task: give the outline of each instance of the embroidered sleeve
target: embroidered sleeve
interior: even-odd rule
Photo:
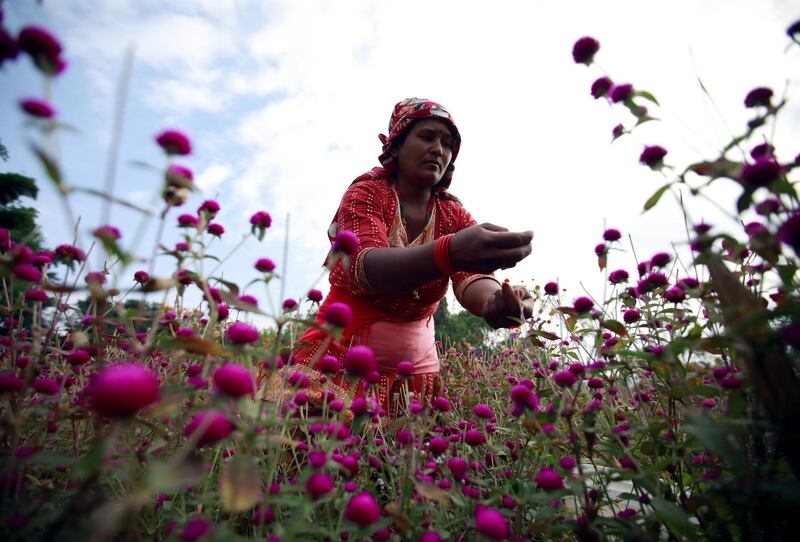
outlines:
[[[338,230],[349,230],[354,232],[360,240],[360,251],[352,258],[349,271],[356,289],[356,293],[367,294],[375,292],[368,282],[364,268],[364,261],[367,253],[374,248],[389,247],[388,236],[387,217],[384,216],[385,210],[385,201],[373,183],[368,181],[354,183],[345,193],[337,213],[337,222]]]
[[[459,303],[463,305],[463,293],[466,291],[467,287],[477,280],[485,278],[493,280],[499,284],[499,281],[495,278],[493,274],[481,274],[458,271],[451,276],[454,294]],[[454,203],[452,208],[453,210],[453,220],[454,228],[451,234],[464,229],[478,224],[468,211],[458,203]]]

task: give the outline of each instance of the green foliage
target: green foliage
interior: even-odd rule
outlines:
[[[38,192],[38,188],[34,179],[15,173],[7,172],[0,174],[0,227],[8,229],[13,239],[20,241],[24,240],[27,245],[38,250],[41,246],[41,239],[36,222],[38,214],[36,209],[20,204],[19,200],[24,197],[36,199]]]
[[[449,311],[447,299],[443,298],[434,316],[435,333],[436,339],[446,346],[458,346],[465,347],[472,346],[481,347],[492,330],[483,319],[475,316],[465,310],[454,314]]]

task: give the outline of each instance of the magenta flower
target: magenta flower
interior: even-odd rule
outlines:
[[[258,271],[266,273],[272,272],[276,268],[275,263],[271,259],[267,258],[261,258],[256,261],[254,266]]]
[[[754,159],[774,157],[775,151],[775,147],[768,143],[762,143],[755,146],[750,152],[750,156]]]
[[[317,303],[318,303],[323,300],[323,295],[321,291],[317,289],[311,289],[307,294],[307,298],[311,301]]]
[[[464,442],[471,446],[480,446],[486,442],[486,436],[480,431],[475,429],[471,429],[466,431],[464,435]]]
[[[54,254],[55,258],[70,265],[75,262],[81,262],[86,260],[86,254],[79,248],[75,246],[67,244],[63,244],[56,247]]]
[[[226,320],[228,317],[230,312],[229,308],[226,304],[220,303],[217,306],[218,320],[222,321]]]
[[[82,350],[75,350],[68,355],[66,359],[67,363],[74,367],[80,365],[87,363],[91,358],[89,352]]]
[[[439,532],[430,530],[424,532],[420,537],[419,542],[442,542],[442,538]]]
[[[328,355],[323,357],[314,365],[314,369],[326,374],[334,374],[338,372],[340,368],[340,364],[338,359],[333,356]]]
[[[229,418],[222,411],[212,409],[201,412],[192,417],[184,429],[183,434],[190,438],[197,433],[199,437],[197,441],[197,447],[202,447],[208,444],[212,444],[224,439],[232,432],[235,427]]]
[[[432,402],[432,406],[434,410],[441,412],[448,412],[452,409],[449,401],[446,397],[442,396],[436,396]]]
[[[312,500],[317,500],[331,492],[335,486],[330,476],[322,472],[314,472],[308,479],[305,486],[307,492],[311,497]]]
[[[39,289],[27,289],[24,296],[26,300],[31,301],[35,301],[42,302],[47,301],[48,297],[47,293],[43,290]]]
[[[225,335],[229,342],[236,345],[241,345],[253,343],[259,340],[260,334],[256,328],[244,322],[237,321],[230,325],[226,330]],[[220,313],[220,317],[222,320],[221,311],[222,304],[217,308]]]
[[[603,235],[603,239],[610,242],[616,241],[621,238],[621,232],[617,229],[613,228],[609,228],[604,231]]]
[[[195,215],[189,214],[182,214],[177,217],[178,222],[178,226],[182,228],[196,228],[199,223],[199,219]]]
[[[338,328],[346,328],[351,326],[353,314],[351,308],[347,304],[339,302],[334,302],[325,307],[323,317],[326,322]]]
[[[180,185],[189,185],[193,180],[193,173],[191,169],[185,166],[176,164],[170,164],[166,171],[165,176],[168,183]]]
[[[686,294],[683,289],[678,286],[675,286],[664,291],[662,295],[665,300],[672,303],[680,303],[686,299]]]
[[[205,519],[201,517],[197,517],[188,521],[182,530],[181,529],[180,537],[183,542],[194,542],[209,533],[212,529],[213,525]]]
[[[544,291],[546,295],[557,295],[559,290],[558,283],[554,281],[553,281],[546,283],[544,286]]]
[[[160,133],[156,138],[157,144],[169,155],[189,155],[191,152],[191,141],[187,135],[180,131],[172,129],[168,129]]]
[[[629,275],[627,271],[623,269],[612,271],[609,275],[609,281],[613,284],[617,284],[622,283],[628,281]]]
[[[467,472],[468,468],[468,464],[464,459],[460,458],[452,458],[447,461],[447,466],[455,480],[462,480],[465,476]]]
[[[668,253],[664,252],[659,252],[652,256],[650,263],[650,268],[658,268],[663,267],[669,264],[672,260],[672,255]]]
[[[609,95],[612,102],[616,103],[623,102],[631,98],[633,94],[633,85],[625,83],[627,84],[623,84],[615,85],[611,88]]]
[[[445,452],[449,446],[447,439],[440,437],[434,437],[429,440],[428,446],[431,453],[438,456]]]
[[[488,419],[492,418],[494,415],[493,409],[489,405],[485,404],[477,404],[473,409],[473,413],[478,417]]]
[[[400,361],[397,365],[395,369],[396,375],[404,377],[409,377],[413,375],[414,371],[414,364],[409,361]]]
[[[150,369],[140,364],[133,363],[109,366],[94,375],[87,389],[93,408],[98,411],[101,415],[109,417],[127,417],[135,415],[138,411],[158,401],[160,396],[160,385],[157,377]]]
[[[613,86],[613,82],[606,76],[602,76],[594,81],[591,86],[591,94],[595,99],[599,99],[601,97],[606,96],[609,90]]]
[[[564,488],[563,479],[555,470],[550,467],[543,467],[534,478],[538,488],[547,491],[556,491]]]
[[[594,306],[594,302],[590,298],[586,297],[579,297],[574,300],[573,305],[574,310],[579,314],[583,314],[587,313],[592,310]]]
[[[504,540],[509,537],[510,529],[507,521],[504,515],[500,512],[490,507],[480,504],[475,509],[474,521],[476,529],[491,540],[498,541]]]
[[[594,56],[599,49],[600,44],[596,39],[586,36],[577,40],[574,45],[572,51],[572,55],[575,62],[580,64],[591,65]]]
[[[577,464],[576,459],[572,456],[564,456],[559,459],[559,464],[561,468],[568,471],[574,469]]]
[[[380,521],[380,507],[372,494],[367,491],[363,491],[350,499],[345,508],[345,518],[350,521],[362,527],[366,527]]]
[[[779,241],[791,247],[796,253],[800,253],[800,211],[794,211],[789,217],[778,229],[776,235]]]
[[[751,90],[746,96],[744,102],[745,107],[750,108],[761,106],[769,107],[773,95],[773,91],[769,88],[765,87],[758,87]]]
[[[20,107],[24,112],[33,117],[47,119],[52,118],[56,115],[56,111],[48,101],[42,99],[32,98],[20,100]]]
[[[357,254],[360,248],[360,240],[356,234],[349,230],[342,230],[336,234],[332,244],[331,251],[336,252],[343,253],[353,257]]]
[[[298,304],[296,300],[292,298],[288,298],[283,301],[282,306],[283,310],[286,311],[290,311],[297,307]]]
[[[104,242],[109,243],[119,240],[123,235],[120,230],[114,226],[110,225],[104,225],[93,230],[92,234],[97,238]]]
[[[20,391],[24,385],[23,381],[15,374],[12,372],[6,371],[1,373],[0,374],[0,393],[12,393]]]
[[[271,217],[269,213],[265,211],[258,211],[250,217],[250,224],[255,227],[263,229],[270,228],[272,221]]]
[[[667,153],[667,150],[657,144],[652,146],[645,146],[639,158],[640,163],[649,167],[654,170],[660,169],[663,165],[663,159]]]
[[[0,68],[4,62],[8,60],[15,60],[19,53],[19,45],[16,39],[3,28],[0,26]]]
[[[106,275],[101,272],[88,272],[85,277],[85,281],[88,285],[101,286],[107,282]]]
[[[630,309],[625,310],[623,314],[623,319],[626,323],[631,324],[636,322],[641,319],[641,313],[638,309],[632,308],[628,308]]]
[[[744,186],[752,188],[764,187],[768,186],[780,178],[783,169],[779,163],[774,160],[771,156],[758,158],[752,163],[748,163],[743,166],[739,179]]]
[[[606,243],[600,243],[595,246],[594,250],[595,254],[599,257],[603,256],[608,253],[607,252],[607,248],[609,248],[604,244]]]
[[[624,456],[618,460],[620,465],[625,469],[635,471],[638,469],[633,459],[629,456]]]
[[[363,345],[358,345],[350,348],[345,355],[343,362],[344,367],[351,376],[362,377],[366,377],[370,372],[375,371],[377,366],[375,356],[371,348]]]
[[[254,307],[258,307],[258,302],[257,298],[251,295],[247,294],[244,294],[240,296],[239,295],[238,300],[243,303]]]
[[[41,271],[36,267],[27,263],[18,263],[12,269],[12,274],[18,279],[34,283],[39,283],[43,276]]]
[[[255,381],[251,372],[245,367],[241,365],[233,363],[226,363],[215,370],[213,374],[213,381],[217,391],[232,397],[240,397],[253,394],[255,390]]]
[[[55,379],[47,377],[40,377],[33,380],[32,385],[33,389],[38,393],[45,395],[57,395],[61,389],[60,383]]]
[[[217,223],[211,223],[207,226],[206,231],[213,236],[220,237],[224,234],[225,230],[221,224]]]
[[[557,371],[553,376],[553,381],[560,387],[571,387],[577,380],[577,376],[572,372],[568,370]]]
[[[66,63],[60,56],[63,49],[59,41],[47,30],[43,28],[35,26],[25,26],[18,35],[17,42],[20,50],[28,54],[31,58],[36,66],[47,75],[54,75],[62,72],[66,68]]]

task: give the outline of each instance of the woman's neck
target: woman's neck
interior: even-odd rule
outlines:
[[[401,178],[397,178],[396,185],[401,202],[408,205],[412,205],[427,206],[431,196],[431,189],[428,187],[417,187]]]

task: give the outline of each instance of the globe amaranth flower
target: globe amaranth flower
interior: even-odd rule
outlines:
[[[756,204],[755,209],[757,214],[767,217],[779,212],[783,207],[782,203],[776,198],[768,198]]]
[[[556,491],[564,488],[563,480],[560,474],[550,467],[544,467],[539,470],[534,479],[539,489],[546,491]]]
[[[222,411],[211,409],[199,413],[193,416],[185,427],[183,432],[185,436],[197,438],[197,447],[202,447],[206,445],[215,443],[225,438],[232,432],[235,427],[232,421]]]
[[[333,491],[334,485],[332,478],[327,474],[323,472],[314,472],[308,479],[305,486],[307,492],[310,496],[312,500],[317,500]]]
[[[627,281],[629,277],[629,275],[627,271],[623,269],[619,269],[611,272],[608,276],[609,280],[612,284],[616,284],[623,283]]]
[[[473,413],[480,418],[491,419],[494,415],[493,409],[489,405],[480,403],[476,405],[473,409]]]
[[[344,367],[351,376],[364,377],[369,373],[376,370],[377,366],[375,356],[371,348],[364,345],[358,345],[350,348],[345,355],[343,362]]]
[[[178,226],[182,228],[196,228],[199,223],[199,219],[195,215],[191,214],[182,214],[177,217]]]
[[[380,507],[372,494],[367,491],[363,491],[350,499],[346,505],[344,515],[346,519],[362,527],[366,527],[380,521]]]
[[[307,298],[311,301],[317,303],[321,302],[323,298],[323,295],[321,291],[317,289],[311,289],[307,294]]]
[[[680,286],[674,286],[664,291],[662,295],[665,300],[672,303],[680,303],[686,299],[686,293]]]
[[[286,311],[290,311],[297,307],[298,303],[297,302],[294,298],[288,298],[283,301],[282,306],[283,310]]]
[[[575,299],[573,303],[573,307],[576,312],[580,314],[584,314],[589,312],[594,306],[594,302],[590,298],[582,296]]]
[[[609,95],[612,102],[616,103],[623,102],[629,99],[633,96],[633,85],[626,83],[622,84],[614,85],[609,92]]]
[[[36,267],[27,263],[18,263],[12,269],[12,273],[15,278],[34,283],[40,282],[43,276],[41,271]]]
[[[553,379],[556,385],[560,387],[571,387],[577,380],[577,376],[572,372],[568,370],[557,371],[553,376]]]
[[[84,251],[73,245],[64,244],[57,246],[54,252],[55,258],[68,264],[72,264],[74,262],[82,262],[86,260],[86,255]]]
[[[645,146],[638,161],[654,170],[660,169],[663,165],[663,158],[667,155],[667,150],[657,144],[652,146]]]
[[[255,327],[243,322],[237,321],[230,325],[225,332],[226,338],[233,344],[241,345],[253,343],[259,340],[260,336],[259,332]],[[221,313],[220,309],[222,305],[218,306],[218,311]]]
[[[20,107],[24,112],[33,117],[44,119],[48,119],[52,118],[56,115],[56,111],[48,101],[36,98],[28,98],[20,101]]]
[[[227,363],[222,365],[213,372],[213,380],[216,390],[219,392],[232,397],[240,397],[253,394],[255,390],[255,381],[250,370],[241,365],[233,363]]]
[[[325,307],[323,314],[323,319],[328,323],[339,328],[348,328],[351,324],[353,315],[350,306],[345,303],[338,302],[334,302]]]
[[[644,278],[637,283],[637,289],[640,294],[650,292],[658,288],[667,286],[669,282],[667,277],[664,273],[658,272],[651,272]]]
[[[775,147],[768,143],[761,143],[753,148],[750,152],[751,158],[755,159],[767,157],[773,157],[775,153]]]
[[[623,319],[627,324],[631,324],[636,322],[641,319],[641,312],[637,309],[633,308],[629,308],[624,311],[623,315]]]
[[[138,411],[158,401],[160,396],[160,384],[156,375],[148,368],[141,364],[131,363],[110,366],[103,369],[94,375],[88,387],[88,394],[92,405],[101,415],[109,417],[127,417],[135,415]]]
[[[552,282],[547,282],[544,286],[544,291],[546,295],[557,295],[559,290],[558,283],[554,281],[550,281]]]
[[[14,36],[7,32],[4,28],[0,27],[0,68],[6,60],[15,60],[18,56],[20,50],[18,42]]]
[[[478,531],[491,540],[496,541],[506,540],[511,532],[506,517],[500,512],[490,507],[480,504],[476,506],[474,518],[475,527]]]
[[[594,253],[599,257],[606,255],[608,250],[608,246],[604,243],[600,243],[596,245],[594,249]]]
[[[25,26],[19,33],[17,40],[19,50],[28,54],[39,69],[47,75],[55,75],[62,72],[66,67],[66,62],[60,57],[63,50],[61,43],[47,30],[41,27],[35,26]]]
[[[436,396],[432,402],[432,406],[436,411],[441,412],[449,412],[451,409],[450,401],[446,397],[442,396]]]
[[[89,285],[100,286],[106,283],[107,281],[106,275],[102,272],[88,272],[85,277],[85,282]]]
[[[92,234],[97,238],[103,242],[107,243],[111,243],[120,239],[121,239],[122,235],[121,231],[114,226],[110,225],[104,225],[99,227],[92,231]]]
[[[663,267],[667,265],[672,261],[672,257],[669,253],[663,252],[659,252],[652,256],[649,263],[651,268],[658,268]]]
[[[42,302],[47,301],[48,297],[47,293],[43,290],[39,289],[27,289],[24,296],[26,300],[31,301],[35,301]]]
[[[598,52],[600,45],[597,40],[588,36],[586,36],[579,39],[574,43],[572,51],[573,60],[577,63],[582,64],[589,65],[592,63],[594,55]]]
[[[266,273],[272,272],[276,268],[275,263],[271,259],[267,258],[260,258],[255,262],[254,266],[258,271]]]
[[[158,134],[155,140],[167,155],[190,155],[192,148],[191,141],[187,135],[179,130],[171,129],[167,129]]]
[[[437,455],[437,456],[443,454],[449,448],[449,444],[446,438],[438,437],[434,437],[430,439],[428,444],[428,448],[432,454]]]
[[[592,83],[591,88],[591,95],[596,99],[606,96],[608,92],[613,85],[613,83],[608,77],[602,76],[597,79]]]
[[[243,303],[247,305],[249,305],[253,307],[258,307],[258,302],[257,298],[251,295],[247,294],[243,294],[238,297],[238,300]]]
[[[610,242],[616,241],[621,238],[621,232],[617,229],[613,228],[609,228],[604,231],[603,235],[603,239]]]
[[[748,92],[744,100],[745,107],[750,108],[761,106],[770,106],[770,102],[774,92],[770,88],[764,87],[757,87]]]
[[[780,178],[783,169],[779,163],[770,156],[757,158],[754,162],[744,164],[739,177],[740,182],[746,187],[752,188],[767,187]]]
[[[260,228],[265,229],[271,227],[272,219],[269,213],[265,211],[258,211],[250,217],[250,225]]]
[[[195,542],[210,532],[213,528],[213,524],[212,524],[204,518],[200,517],[196,517],[188,521],[180,533],[181,542]]]
[[[224,234],[225,230],[221,224],[217,223],[211,223],[207,226],[206,231],[213,236],[220,237]]]
[[[357,235],[353,232],[349,230],[343,230],[338,232],[333,240],[331,250],[335,253],[342,253],[347,255],[353,257],[357,254],[360,248],[360,241]]]
[[[792,248],[797,254],[800,254],[800,211],[795,210],[783,224],[778,229],[776,235],[778,240]]]
[[[185,166],[177,164],[170,164],[165,173],[166,181],[171,184],[188,187],[193,180],[193,171],[189,168]]]
[[[316,362],[313,368],[325,374],[334,374],[338,372],[340,368],[340,364],[338,359],[334,356],[326,355]]]

